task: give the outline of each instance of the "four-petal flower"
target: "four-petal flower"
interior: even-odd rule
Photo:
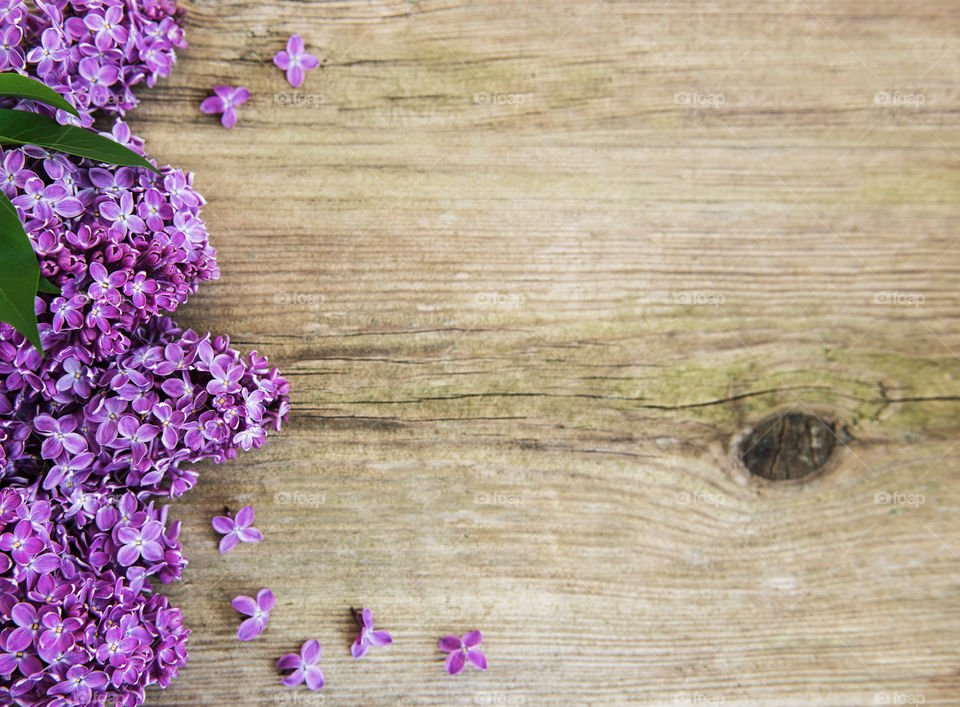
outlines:
[[[232,601],[232,605],[238,612],[251,616],[240,624],[237,634],[238,640],[249,641],[262,633],[269,618],[270,612],[275,604],[275,596],[271,590],[264,588],[259,591],[255,600],[248,596],[242,595],[235,597]]]
[[[305,77],[305,71],[317,68],[320,62],[316,56],[306,51],[304,41],[299,34],[294,34],[287,40],[286,50],[278,51],[274,58],[275,65],[286,72],[287,81],[294,87],[301,87]]]
[[[294,670],[291,674],[285,677],[281,681],[283,685],[292,687],[305,682],[310,690],[319,690],[324,686],[325,680],[323,672],[317,665],[322,653],[322,647],[318,640],[310,639],[303,644],[299,655],[293,653],[285,655],[278,660],[277,667],[281,670]]]
[[[251,97],[248,89],[242,86],[234,87],[223,85],[218,85],[213,87],[216,94],[207,98],[200,104],[200,111],[209,114],[222,113],[221,122],[224,127],[231,129],[236,125],[237,119],[236,107],[246,102]]]
[[[235,518],[229,516],[218,516],[213,518],[212,525],[217,532],[224,535],[219,544],[219,550],[221,554],[226,553],[240,542],[253,543],[261,542],[263,538],[262,533],[252,525],[254,518],[254,510],[250,505],[239,510]]]
[[[455,675],[461,672],[468,661],[481,670],[487,670],[487,664],[485,656],[478,647],[482,642],[482,635],[479,629],[468,633],[461,637],[454,635],[444,636],[439,642],[440,649],[449,654],[446,660],[446,670],[451,675]]]

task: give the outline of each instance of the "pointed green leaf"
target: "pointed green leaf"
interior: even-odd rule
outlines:
[[[59,287],[52,283],[46,278],[41,275],[39,278],[38,288],[38,292],[40,292],[59,295],[61,291]]]
[[[6,195],[0,192],[0,252],[4,253],[0,261],[0,321],[7,322],[27,337],[38,350],[42,350],[34,307],[34,300],[37,290],[40,273],[38,261],[15,208]]]
[[[45,116],[33,112],[5,109],[0,109],[0,144],[26,144],[35,145],[110,164],[141,167],[149,169],[159,174],[158,170],[145,159],[131,150],[110,139],[88,130],[74,126],[64,126]]]
[[[56,108],[64,110],[79,117],[77,110],[71,105],[58,93],[41,82],[29,77],[14,73],[0,73],[0,95],[39,101]]]

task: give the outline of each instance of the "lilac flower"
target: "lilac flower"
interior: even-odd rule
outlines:
[[[25,153],[18,149],[11,149],[4,155],[0,172],[0,188],[10,198],[17,196],[17,189],[24,187],[29,179],[37,176],[33,172],[24,168],[25,160]]]
[[[253,424],[247,424],[249,425],[242,429],[234,435],[232,440],[234,444],[246,451],[252,448],[259,448],[262,444],[266,436],[265,432],[259,425]]]
[[[98,424],[95,435],[97,443],[104,446],[110,446],[118,437],[118,423],[127,406],[127,402],[121,398],[104,398],[99,402],[94,411],[87,413],[87,419]]]
[[[11,199],[14,204],[37,218],[45,221],[53,218],[55,214],[66,217],[74,217],[83,212],[83,205],[78,199],[68,196],[67,192],[62,186],[55,184],[45,186],[42,180],[36,177],[31,177],[24,186],[25,194]]]
[[[138,208],[138,213],[141,218],[149,229],[155,231],[162,231],[166,221],[170,220],[173,215],[173,211],[169,204],[165,201],[159,190],[151,188],[145,193],[141,202]]]
[[[147,444],[153,440],[160,432],[158,427],[148,424],[141,425],[135,415],[125,415],[117,422],[117,427],[120,437],[118,441],[122,438],[124,447],[130,448],[133,464],[139,465],[148,452]]]
[[[186,417],[182,411],[173,409],[168,403],[159,403],[153,407],[153,413],[160,425],[161,433],[161,441],[165,448],[169,450],[175,449],[179,440],[179,428],[184,424]]]
[[[478,647],[482,641],[482,633],[476,630],[465,634],[462,638],[455,635],[447,635],[439,641],[440,649],[449,654],[445,663],[447,672],[451,675],[455,675],[463,671],[467,660],[480,670],[487,670],[487,662],[483,653]]]
[[[278,51],[274,58],[275,65],[286,72],[287,81],[294,87],[301,87],[305,77],[305,71],[314,69],[319,66],[319,59],[314,55],[305,51],[305,44],[300,34],[294,34],[287,40],[286,50]]]
[[[146,304],[146,295],[151,295],[159,292],[159,285],[154,281],[147,278],[147,274],[141,270],[123,286],[123,292],[131,297],[133,304],[138,307],[144,307]]]
[[[141,218],[134,213],[134,206],[131,194],[124,190],[119,205],[112,201],[102,201],[99,207],[100,214],[124,235],[129,231],[136,233],[141,233],[146,229],[146,225]]]
[[[14,562],[19,565],[25,565],[36,555],[44,549],[44,544],[40,538],[34,536],[31,523],[25,520],[17,523],[12,532],[7,532],[0,535],[0,549],[10,553]]]
[[[138,168],[105,166],[42,147],[0,148],[0,188],[16,204],[43,273],[62,293],[35,298],[44,357],[7,323],[0,328],[0,702],[56,706],[105,702],[130,707],[141,703],[148,685],[167,686],[186,659],[183,617],[153,587],[179,578],[183,564],[176,523],[168,523],[165,507],[155,508],[151,495],[179,496],[196,483],[195,463],[207,458],[223,462],[248,445],[257,446],[268,428],[277,428],[288,410],[288,383],[264,362],[239,355],[226,339],[181,329],[164,316],[219,273],[200,210],[204,204],[189,174],[164,165],[159,176]],[[44,0],[34,3],[0,2],[0,64],[45,82],[79,110],[81,126],[92,127],[95,114],[122,114],[137,103],[132,88],[169,72],[175,48],[184,46],[179,11],[171,0],[123,3],[118,0]],[[144,143],[119,119],[101,134],[143,155]],[[74,125],[77,118],[36,102],[7,98],[3,107],[31,110]],[[216,394],[205,390],[216,377]]]
[[[0,36],[0,72],[9,68],[16,70],[22,70],[25,66],[23,53],[18,46],[23,36],[23,31],[21,27],[17,25],[6,25]]]
[[[63,454],[56,458],[57,463],[50,468],[43,482],[43,489],[48,490],[65,483],[74,485],[85,478],[85,471],[96,458],[91,452],[84,452],[73,457]]]
[[[96,33],[97,38],[104,36],[109,37],[116,45],[123,45],[127,40],[127,28],[122,25],[123,15],[122,7],[115,5],[108,7],[103,15],[96,13],[90,13],[84,18],[84,22],[89,29]]]
[[[119,626],[114,626],[107,630],[104,642],[99,647],[96,652],[97,660],[103,664],[109,664],[115,667],[123,667],[128,663],[128,655],[133,653],[139,645],[140,641],[132,636],[126,636],[124,630]]]
[[[53,459],[61,455],[64,450],[74,454],[87,450],[87,443],[83,436],[74,432],[77,425],[76,420],[69,416],[57,419],[43,413],[34,418],[34,429],[46,438],[43,443],[41,450],[43,457],[47,459]]]
[[[83,627],[83,622],[75,617],[62,618],[58,610],[44,612],[41,622],[45,630],[40,635],[38,646],[41,650],[48,650],[54,648],[60,651],[67,651],[74,643],[74,633]],[[59,602],[55,595],[58,589],[65,595],[66,586],[50,590],[55,593],[50,596],[50,600]],[[54,580],[50,579],[52,575],[44,575],[43,579],[47,579],[52,587],[54,587]]]
[[[141,557],[151,562],[157,562],[163,558],[163,546],[157,541],[161,536],[164,527],[160,522],[152,521],[145,524],[143,528],[137,529],[130,527],[122,527],[118,529],[116,535],[117,539],[122,545],[117,554],[117,560],[121,565],[128,566],[134,563]]]
[[[41,44],[30,50],[26,57],[27,61],[38,64],[37,71],[40,75],[47,74],[54,70],[56,64],[65,61],[69,56],[69,50],[63,47],[62,36],[58,30],[52,27],[44,30],[41,35]]]
[[[239,382],[242,377],[244,370],[242,366],[237,364],[231,365],[226,368],[215,362],[210,364],[210,372],[213,378],[206,386],[208,392],[212,394],[237,392],[240,388]]]
[[[28,639],[28,645],[33,642],[38,630],[40,623],[35,607],[29,603],[22,602],[14,605],[10,612],[12,621],[18,628],[14,629],[9,638],[17,639],[21,635],[25,635]],[[23,642],[15,639],[15,643],[21,643]]]
[[[354,611],[354,616],[361,628],[361,633],[355,640],[351,647],[351,654],[356,659],[362,658],[368,651],[370,646],[386,646],[392,644],[392,636],[387,631],[379,630],[375,630],[372,617],[372,611],[368,608],[364,608],[360,613]]]
[[[292,687],[300,684],[305,681],[309,689],[315,691],[321,689],[325,683],[324,674],[317,664],[322,654],[322,647],[318,640],[311,639],[303,643],[299,655],[293,653],[282,656],[277,663],[278,670],[284,671],[293,669],[292,673],[281,680],[282,685]]]
[[[89,369],[81,364],[77,358],[72,357],[63,362],[64,375],[59,378],[56,384],[56,390],[63,392],[67,391],[85,398],[91,393],[89,375]]]
[[[264,588],[259,591],[255,600],[248,596],[241,595],[236,597],[232,600],[232,606],[238,611],[251,617],[243,621],[238,629],[237,638],[242,641],[249,641],[262,633],[269,618],[270,612],[275,606],[275,597],[271,590]]]
[[[89,55],[86,59],[81,59],[77,69],[88,84],[87,89],[90,98],[90,102],[97,106],[101,106],[110,101],[113,95],[109,88],[120,78],[120,73],[114,65],[108,62],[100,64],[100,58]]]
[[[83,324],[84,320],[81,310],[87,303],[86,298],[81,295],[76,295],[68,299],[63,297],[56,297],[51,304],[51,309],[54,313],[52,321],[52,328],[55,333],[61,333],[63,330],[80,328]]]
[[[125,271],[119,270],[112,273],[108,272],[104,265],[98,262],[90,263],[89,274],[93,281],[88,290],[89,296],[96,300],[103,300],[112,305],[120,304],[120,294],[118,290],[127,282],[128,275]]]
[[[88,177],[93,186],[112,196],[120,196],[124,191],[129,189],[134,186],[134,171],[128,167],[122,167],[113,172],[103,168],[93,167],[88,171]]]
[[[246,102],[251,97],[248,89],[242,86],[234,87],[217,84],[214,88],[215,95],[207,98],[200,104],[200,110],[205,113],[210,114],[222,113],[221,122],[223,126],[229,129],[233,128],[237,121],[236,107]]]
[[[66,673],[65,680],[51,687],[48,694],[55,695],[69,694],[80,704],[86,704],[90,702],[93,689],[99,690],[109,683],[105,673],[100,671],[92,671],[88,667],[80,665],[73,665]]]
[[[9,675],[15,670],[27,676],[40,672],[43,668],[43,664],[39,661],[35,655],[28,651],[32,641],[29,635],[22,634],[18,635],[11,633],[3,641],[2,649],[4,652],[0,653],[0,675]]]
[[[224,535],[219,544],[219,553],[224,554],[237,545],[240,541],[248,543],[257,543],[263,541],[263,535],[257,528],[253,527],[254,513],[252,506],[246,506],[238,511],[235,519],[228,516],[218,516],[213,518],[212,525],[217,532]]]

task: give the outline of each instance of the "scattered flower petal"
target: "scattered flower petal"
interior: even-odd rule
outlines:
[[[318,58],[314,55],[305,51],[305,44],[300,34],[293,34],[287,41],[286,50],[278,51],[274,58],[275,65],[286,72],[287,81],[294,87],[300,87],[304,80],[306,71],[317,68],[320,63]]]
[[[291,687],[306,682],[308,688],[315,691],[321,689],[326,682],[322,671],[317,665],[322,653],[322,647],[318,640],[310,639],[303,644],[299,655],[291,653],[285,655],[278,660],[277,666],[281,671],[294,670],[291,674],[280,680],[283,685]]]
[[[242,595],[235,597],[232,601],[232,605],[237,611],[250,617],[242,622],[237,633],[238,640],[249,641],[262,633],[265,627],[275,603],[275,597],[271,590],[264,588],[259,591],[255,600],[248,596]]]
[[[368,651],[371,646],[386,646],[392,644],[392,635],[386,631],[375,630],[372,617],[372,610],[365,608],[359,612],[353,610],[355,619],[361,628],[361,633],[355,640],[351,647],[351,654],[356,659],[363,657]]]
[[[213,518],[212,525],[217,532],[224,535],[219,544],[219,550],[221,554],[226,553],[240,542],[251,543],[257,543],[263,541],[263,535],[257,528],[253,527],[254,513],[252,506],[246,506],[239,511],[234,519],[227,510],[227,516],[218,516]]]
[[[200,105],[200,111],[209,114],[221,114],[221,124],[226,128],[231,129],[236,125],[237,119],[236,107],[248,101],[250,97],[250,92],[246,87],[240,86],[234,87],[217,84],[214,88],[215,95],[207,97]]]
[[[476,630],[468,633],[461,637],[454,635],[449,635],[440,639],[439,646],[448,655],[445,664],[446,670],[451,675],[455,675],[461,672],[468,661],[480,670],[487,670],[487,663],[484,653],[478,648],[482,642],[482,635],[480,631]]]

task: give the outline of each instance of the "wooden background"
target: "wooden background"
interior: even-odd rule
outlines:
[[[153,705],[763,704],[784,705],[960,704],[960,446],[960,375],[957,280],[960,270],[959,7],[945,0],[829,1],[350,0],[317,2],[201,0],[187,4],[187,39],[171,78],[146,91],[130,122],[155,158],[194,171],[223,274],[177,313],[181,322],[267,354],[291,380],[291,421],[260,450],[222,466],[202,465],[200,486],[173,505],[189,564],[183,582],[166,590],[192,628],[190,665],[168,691],[149,693]],[[758,481],[736,464],[734,441],[761,418],[787,410],[808,410],[847,429],[825,472],[804,483]],[[281,688],[274,662],[312,636],[322,641],[328,686],[319,694]],[[218,556],[210,518],[251,503],[266,541]],[[447,677],[436,639],[478,627],[491,670]],[[231,597],[272,587],[279,600],[264,636],[241,645]],[[270,59],[296,31],[325,62],[296,93]],[[246,84],[254,95],[229,133],[197,106],[215,83]],[[397,643],[353,662],[351,606],[369,606]]]

